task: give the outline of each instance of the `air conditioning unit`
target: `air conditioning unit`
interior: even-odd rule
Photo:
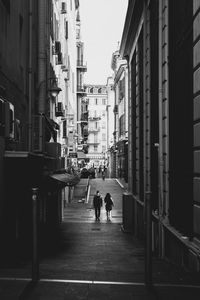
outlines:
[[[45,120],[43,115],[35,115],[34,118],[33,127],[34,125],[33,138],[33,151],[39,152],[43,152],[44,150],[44,144],[45,138],[44,140],[45,126]]]
[[[66,9],[66,4],[67,3],[63,2],[61,4],[61,14],[66,14],[67,10]]]
[[[5,114],[5,137],[8,138],[14,139],[14,105],[13,105],[9,102],[4,102]]]

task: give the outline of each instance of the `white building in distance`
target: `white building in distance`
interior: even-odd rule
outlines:
[[[85,90],[87,94],[85,98],[88,104],[88,142],[87,140],[88,148],[88,154],[85,156],[90,159],[90,164],[94,165],[95,167],[106,164],[107,154],[107,129],[108,125],[107,114],[107,89],[106,85],[93,85],[87,84],[89,85],[85,85]]]

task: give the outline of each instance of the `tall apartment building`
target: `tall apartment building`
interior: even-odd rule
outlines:
[[[53,25],[56,29],[57,36],[53,44],[54,49],[59,46],[61,54],[58,62],[58,58],[56,57],[57,61],[54,61],[55,71],[58,78],[59,87],[62,89],[58,96],[55,116],[60,128],[58,132],[58,141],[61,145],[61,153],[64,160],[64,167],[66,167],[69,150],[73,152],[75,151],[76,140],[77,102],[77,44],[76,46],[77,38],[77,27],[79,27],[79,1],[54,1],[54,15],[55,21],[53,21]]]
[[[35,1],[0,1],[0,72],[0,235],[2,242],[1,252],[4,248],[6,254],[13,242],[27,236],[26,228],[30,228],[30,195],[31,187],[36,186],[41,178],[40,165],[42,158],[32,153],[32,130],[34,110],[35,106],[38,101],[37,77],[37,55],[38,51],[36,44],[38,40],[37,35],[37,22],[38,18]],[[30,36],[30,29],[34,24],[34,28]],[[22,215],[22,210],[27,213],[27,215]],[[38,179],[36,174],[38,171]]]
[[[106,85],[93,85],[87,84],[89,85],[84,85],[87,95],[84,100],[87,101],[88,117],[88,138],[87,142],[88,146],[88,154],[85,156],[91,161],[89,162],[96,166],[106,164],[107,158],[107,128],[108,124],[107,115],[107,90]]]
[[[84,93],[83,83],[84,81],[83,75],[87,68],[84,59],[84,44],[81,39],[81,25],[79,7],[79,1],[59,1],[54,3],[57,10],[57,20],[55,24],[57,28],[58,37],[56,43],[59,43],[62,50],[62,55],[59,68],[57,68],[57,76],[62,83],[61,87],[62,91],[58,96],[58,105],[56,117],[59,123],[60,129],[58,133],[59,141],[62,146],[61,152],[65,162],[65,166],[72,163],[72,156],[76,153],[80,138],[80,134],[81,100]]]
[[[15,249],[11,246],[20,241],[25,243],[23,249],[28,252],[28,248],[30,244],[32,188],[37,188],[38,202],[38,208],[40,212],[39,226],[54,225],[61,221],[62,208],[61,191],[63,186],[57,174],[66,166],[66,159],[68,152],[69,144],[76,145],[77,135],[76,123],[77,119],[77,26],[79,26],[79,0],[63,1],[59,0],[43,1],[26,0],[6,1],[0,0],[0,107],[0,233],[5,249]]]
[[[84,86],[84,74],[87,70],[86,62],[84,60],[84,44],[81,38],[81,23],[80,16],[78,13],[77,24],[77,144],[79,145],[83,142],[82,129],[83,126],[81,118],[82,116],[82,100],[83,98],[86,94]]]

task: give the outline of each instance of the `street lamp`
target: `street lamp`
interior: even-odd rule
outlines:
[[[57,79],[55,78],[53,78],[52,83],[48,91],[52,94],[50,95],[55,98],[56,96],[57,98],[57,96],[60,92],[61,90],[62,92],[62,89],[58,87],[57,83]]]
[[[40,89],[42,85],[43,84],[49,81],[50,79],[50,87],[48,89],[49,93],[50,91],[51,96],[55,98],[62,90],[59,86],[58,88],[57,82],[57,78],[53,77],[51,78],[49,78],[45,80],[41,81],[37,89],[37,94],[39,94],[40,90]]]

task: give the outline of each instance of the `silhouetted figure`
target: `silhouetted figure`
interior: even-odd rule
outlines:
[[[107,193],[104,199],[106,212],[107,218],[107,220],[110,220],[112,207],[114,206],[114,204],[111,196],[110,193]]]
[[[93,200],[93,204],[95,211],[96,222],[97,221],[101,220],[100,219],[100,216],[102,204],[102,198],[98,190],[96,193],[96,196],[95,194]]]

